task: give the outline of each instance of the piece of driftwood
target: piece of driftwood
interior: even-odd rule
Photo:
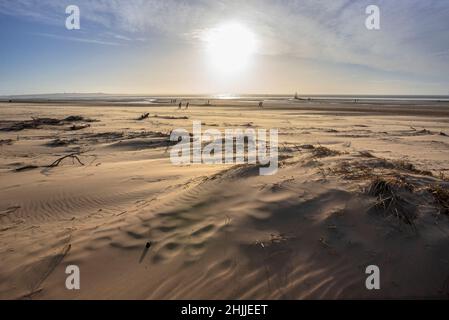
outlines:
[[[80,153],[78,151],[77,153],[73,153],[63,156],[59,158],[49,165],[42,166],[30,165],[23,166],[18,168],[13,171],[18,172],[22,172],[24,171],[36,169],[41,167],[42,168],[53,168],[59,166],[60,163],[64,160],[68,158],[71,158],[74,163],[75,159],[79,164],[83,166],[85,165],[79,158]]]
[[[14,170],[17,172],[20,172],[36,169],[38,168],[38,166],[32,165],[28,165],[20,167]]]
[[[47,143],[46,145],[50,147],[60,147],[69,145],[77,142],[79,140],[75,139],[70,139],[68,140],[57,138]]]
[[[80,153],[73,153],[66,155],[56,160],[51,164],[45,167],[51,168],[53,167],[57,167],[63,160],[68,158],[72,158],[73,162],[75,159],[80,165],[84,166],[84,163],[79,159],[78,155],[80,155]]]
[[[169,120],[187,120],[190,118],[186,116],[178,116],[180,117],[174,116],[168,116],[154,115],[154,118]]]
[[[63,120],[52,118],[40,118],[32,117],[32,120],[35,124],[40,125],[60,125],[62,121]]]
[[[70,129],[72,131],[76,131],[88,128],[89,126],[90,128],[90,124],[76,125],[75,124],[71,126]]]
[[[0,140],[0,146],[5,145],[11,145],[13,144],[13,140],[11,139],[4,139]]]
[[[68,122],[73,122],[83,121],[87,120],[83,117],[81,116],[77,116],[77,115],[75,116],[70,116],[65,118],[64,120]]]
[[[139,260],[139,263],[142,263],[150,248],[152,244],[151,240],[150,242],[147,242]]]
[[[37,129],[44,125],[51,126],[60,126],[68,124],[75,122],[94,122],[97,120],[89,119],[85,118],[81,116],[70,116],[64,119],[48,118],[42,118],[32,117],[32,120],[27,120],[15,122],[10,125],[11,126],[0,128],[0,131],[19,131],[27,129]]]
[[[149,115],[149,113],[145,113],[143,114],[136,120],[141,121],[145,119],[149,118],[150,113]]]
[[[53,125],[57,122],[53,121],[57,119],[32,119],[34,120],[29,120],[16,122],[12,124],[8,127],[0,128],[1,131],[21,131],[27,129],[34,129],[39,127],[40,125],[48,123],[52,123],[52,125]]]

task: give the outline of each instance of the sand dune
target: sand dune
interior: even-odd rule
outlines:
[[[443,196],[448,191],[449,127],[449,109],[442,102],[427,106],[399,104],[392,107],[385,104],[349,105],[345,102],[287,103],[267,103],[264,110],[237,102],[219,102],[213,107],[191,106],[190,110],[177,111],[175,106],[127,107],[64,105],[0,104],[0,129],[34,117],[65,118],[73,114],[97,120],[81,130],[71,130],[73,124],[47,125],[15,131],[0,131],[1,146],[0,171],[0,299],[258,299],[449,298],[449,212]],[[201,121],[205,128],[277,128],[279,132],[280,169],[275,176],[260,176],[256,166],[200,165],[174,166],[169,159],[168,134],[175,128],[191,129],[193,120]],[[371,264],[379,265],[382,273],[382,290],[369,292],[365,287],[365,267]],[[70,291],[65,288],[65,268],[73,263],[81,269],[81,291]],[[71,158],[64,159],[56,168],[47,166],[69,153],[76,153],[84,166]],[[137,120],[143,112],[151,113],[147,119]]]

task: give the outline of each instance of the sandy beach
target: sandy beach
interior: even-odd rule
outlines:
[[[175,104],[138,105],[86,102],[0,103],[0,299],[314,299],[449,298],[449,102],[432,102],[266,101],[262,110],[256,102],[233,100],[212,100],[210,107],[193,101],[188,110],[179,110]],[[250,128],[278,129],[279,135],[279,171],[272,176],[260,176],[256,165],[173,165],[170,160],[170,132],[178,127],[192,131],[192,121],[200,121],[205,129]],[[374,264],[380,267],[382,290],[367,291],[365,267]],[[81,290],[66,290],[67,265],[78,265],[81,272]]]

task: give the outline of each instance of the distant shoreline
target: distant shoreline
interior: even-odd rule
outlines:
[[[292,95],[245,94],[239,95],[226,94],[224,95],[124,95],[102,94],[46,94],[44,95],[22,95],[0,96],[0,102],[11,103],[79,103],[83,104],[88,103],[106,103],[138,105],[161,105],[170,104],[172,99],[182,100],[203,101],[207,102],[208,100],[221,101],[238,101],[243,103],[259,101],[271,101],[297,103],[313,101],[314,102],[358,102],[369,103],[408,102],[433,102],[438,103],[445,102],[449,102],[449,95],[349,95],[300,95],[296,98]]]

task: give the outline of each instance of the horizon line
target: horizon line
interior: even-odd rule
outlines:
[[[118,96],[141,97],[178,97],[189,96],[196,97],[207,96],[205,97],[222,96],[224,97],[229,96],[237,97],[242,96],[290,96],[295,97],[296,95],[300,97],[309,96],[383,96],[390,96],[419,97],[433,97],[438,96],[449,97],[449,93],[445,94],[408,94],[396,93],[392,94],[366,93],[305,93],[298,92],[294,93],[219,93],[116,93],[94,92],[55,92],[53,93],[32,93],[10,94],[0,95],[0,98],[22,97],[39,96],[68,96],[73,95],[84,96]]]

